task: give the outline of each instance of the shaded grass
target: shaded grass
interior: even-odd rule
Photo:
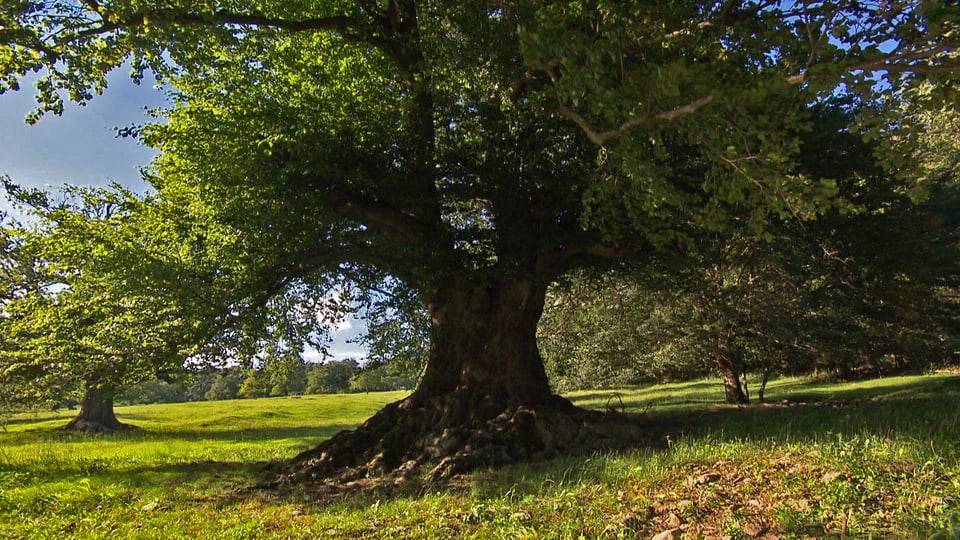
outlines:
[[[301,399],[279,398],[118,407],[117,416],[139,428],[110,434],[87,434],[58,430],[72,414],[65,412],[20,415],[7,424],[7,431],[0,434],[0,537],[110,537],[127,528],[126,518],[137,524],[143,507],[154,504],[156,509],[177,509],[178,519],[189,523],[200,518],[204,529],[218,530],[219,512],[209,501],[216,501],[259,480],[265,463],[285,459],[311,447],[341,429],[353,427],[385,404],[403,397],[403,392],[362,395],[334,396],[308,396]],[[177,537],[177,528],[157,521],[153,537]],[[193,515],[200,504],[204,519]],[[97,528],[112,522],[103,532]],[[178,531],[187,536],[188,529]]]
[[[767,403],[744,407],[722,403],[722,387],[715,381],[708,380],[653,386],[645,389],[580,392],[569,395],[573,402],[584,407],[614,410],[689,422],[687,432],[730,439],[771,437],[783,441],[814,442],[826,434],[846,432],[869,432],[874,435],[911,437],[952,444],[960,430],[960,410],[957,406],[960,395],[960,375],[943,374],[897,377],[857,382],[833,384],[806,378],[783,378],[772,381],[767,388]]]
[[[120,407],[117,415],[141,429],[109,435],[81,435],[52,429],[66,422],[67,412],[14,417],[0,437],[0,537],[21,538],[401,538],[646,538],[672,528],[689,537],[839,537],[920,538],[946,528],[960,498],[960,376],[896,377],[834,386],[796,377],[771,381],[766,394],[775,404],[740,408],[721,405],[722,389],[717,381],[697,381],[637,389],[579,393],[569,396],[580,405],[603,409],[609,407],[675,424],[677,429],[667,450],[642,449],[616,454],[564,459],[478,472],[440,490],[383,496],[366,492],[318,504],[308,491],[281,494],[241,490],[260,479],[263,465],[307,449],[343,427],[353,426],[403,393],[270,399]]]

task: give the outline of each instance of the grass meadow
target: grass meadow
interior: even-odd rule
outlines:
[[[611,391],[580,392],[568,396],[581,406],[640,414],[676,428],[667,446],[477,471],[451,486],[379,496],[371,491],[326,498],[307,491],[279,493],[248,488],[262,478],[265,464],[288,458],[342,429],[351,428],[403,393],[377,393],[118,407],[118,417],[140,428],[116,434],[88,435],[59,431],[71,412],[28,413],[5,418],[0,434],[0,538],[218,538],[650,538],[665,532],[671,538],[960,538],[960,374],[886,378],[849,384],[827,384],[796,377],[773,380],[767,390],[768,404],[739,407],[722,406],[720,382],[708,380]]]

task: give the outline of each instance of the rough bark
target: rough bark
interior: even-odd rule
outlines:
[[[505,280],[488,285],[475,285],[465,280],[455,280],[437,294],[430,304],[431,325],[431,358],[421,383],[412,399],[417,402],[453,392],[468,392],[477,403],[486,402],[496,406],[545,403],[550,401],[551,393],[536,341],[536,327],[542,313],[547,284],[530,279],[525,281]]]
[[[734,358],[729,354],[719,354],[717,357],[717,364],[722,377],[726,402],[732,404],[749,404],[749,399],[744,391],[740,381],[738,365]]]
[[[425,473],[428,480],[441,480],[477,467],[543,459],[562,454],[574,454],[653,442],[637,422],[624,415],[581,410],[565,399],[552,394],[536,343],[536,326],[543,308],[546,284],[532,279],[504,280],[481,285],[464,280],[453,280],[432,299],[429,306],[432,323],[432,342],[429,363],[421,383],[412,395],[383,409],[356,430],[339,433],[316,448],[299,455],[276,475],[269,485],[327,482],[338,485],[369,477],[404,479],[415,473]]]
[[[114,411],[114,389],[106,385],[94,383],[87,386],[81,405],[80,413],[66,425],[63,429],[93,432],[112,431],[129,427],[129,426],[118,421]]]

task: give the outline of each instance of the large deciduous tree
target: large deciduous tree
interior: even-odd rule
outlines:
[[[884,114],[886,98],[926,77],[945,89],[958,66],[956,8],[944,2],[677,2],[666,5],[627,1],[452,2],[445,0],[155,2],[101,0],[86,2],[13,2],[4,6],[0,56],[6,89],[30,71],[45,70],[38,87],[43,110],[60,112],[62,90],[81,102],[103,89],[106,72],[130,60],[137,79],[149,68],[173,85],[176,104],[165,122],[144,130],[144,140],[162,150],[153,181],[160,197],[189,192],[214,210],[210,218],[235,229],[251,273],[311,281],[326,273],[380,275],[381,284],[396,280],[418,292],[431,319],[430,354],[420,385],[410,397],[384,409],[355,432],[343,433],[301,457],[286,479],[296,480],[345,470],[353,474],[411,470],[426,462],[439,462],[438,475],[483,462],[495,463],[593,447],[624,433],[551,394],[535,336],[549,283],[571,268],[617,259],[641,260],[702,229],[720,230],[730,218],[744,216],[756,232],[770,219],[807,219],[826,205],[822,180],[794,167],[798,131],[809,121],[808,105],[842,86]],[[276,281],[249,280],[232,310],[257,309]]]

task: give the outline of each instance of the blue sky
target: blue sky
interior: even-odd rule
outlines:
[[[143,191],[148,187],[141,179],[139,170],[150,163],[156,152],[129,138],[121,138],[116,135],[117,128],[141,124],[150,120],[147,110],[165,105],[166,101],[162,92],[146,82],[136,86],[122,71],[111,73],[109,86],[104,93],[85,106],[67,105],[62,116],[46,115],[35,125],[27,125],[24,120],[27,114],[36,108],[32,83],[23,83],[20,91],[0,95],[0,175],[8,175],[15,183],[30,187],[53,189],[63,184],[104,186],[114,182],[136,191]],[[362,325],[357,321],[349,321],[335,329],[336,344],[330,349],[336,358],[365,356],[364,352],[355,344],[346,343],[346,339],[355,336]],[[0,210],[10,210],[9,204],[0,197]],[[316,355],[309,354],[307,359],[316,360]]]
[[[142,123],[150,119],[144,107],[153,108],[166,103],[162,92],[148,84],[135,85],[122,73],[111,74],[110,84],[105,93],[85,106],[67,105],[62,116],[46,115],[35,125],[27,125],[24,120],[27,114],[36,107],[32,83],[24,83],[21,90],[0,95],[0,175],[8,175],[18,184],[33,187],[55,187],[65,183],[77,185],[105,185],[113,181],[140,192],[147,186],[140,180],[139,168],[148,164],[155,152],[132,139],[116,137],[116,128]],[[0,201],[0,209],[10,208],[5,201]]]

